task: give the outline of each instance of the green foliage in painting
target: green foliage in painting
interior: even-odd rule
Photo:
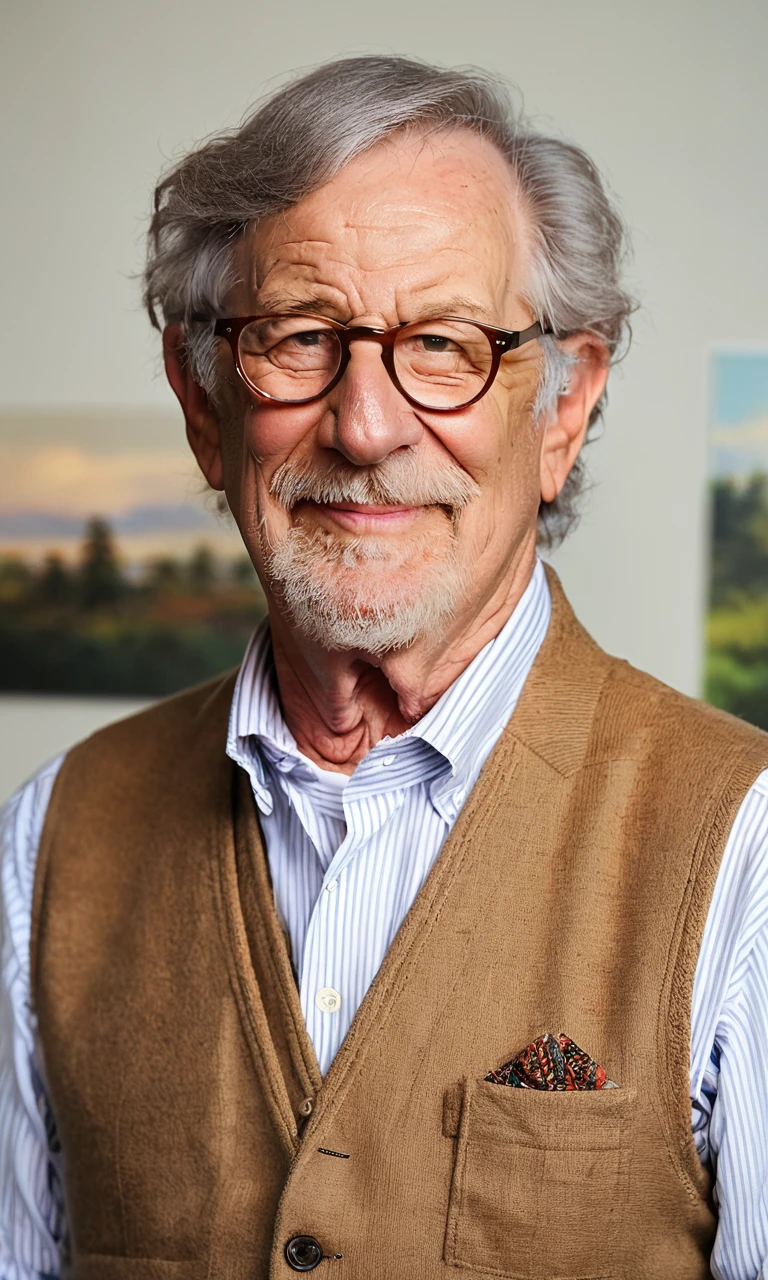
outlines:
[[[88,521],[78,564],[70,565],[54,551],[38,566],[15,556],[0,557],[0,691],[156,696],[169,694],[238,664],[252,629],[265,612],[265,603],[254,570],[246,556],[222,565],[205,544],[197,547],[185,561],[164,557],[147,563],[139,574],[128,575],[121,566],[111,528],[105,520],[96,517]]]
[[[708,625],[705,697],[714,704],[768,730],[768,474],[756,473],[744,482],[732,478],[717,480],[712,487],[712,569]]]

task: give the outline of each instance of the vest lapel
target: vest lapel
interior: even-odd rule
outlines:
[[[282,928],[275,907],[273,890],[249,778],[243,770],[237,769],[234,794],[235,826],[235,850],[239,899],[250,955],[274,1044],[295,1114],[302,1116],[301,1105],[308,1099],[313,1099],[321,1087],[322,1079],[314,1050],[306,1030],[296,979],[291,963],[288,941]]]
[[[251,794],[237,802],[235,792],[245,784],[237,778],[239,772],[228,759],[222,766],[222,802],[209,843],[212,857],[212,881],[233,990],[253,1062],[275,1129],[289,1158],[298,1148],[297,1093],[305,1087],[305,1096],[311,1096],[319,1076],[312,1049],[298,1019],[301,1015],[286,944],[277,920]],[[233,808],[238,816],[233,822]]]
[[[563,776],[568,776],[584,762],[598,702],[611,662],[577,620],[565,596],[559,578],[551,567],[545,566],[552,599],[552,614],[547,634],[530,672],[517,706],[506,731],[547,762]]]

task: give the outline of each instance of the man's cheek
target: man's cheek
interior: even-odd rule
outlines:
[[[245,425],[250,451],[268,470],[272,470],[288,459],[295,449],[310,446],[320,416],[316,405],[289,408],[274,406],[266,402],[252,406],[246,418]]]

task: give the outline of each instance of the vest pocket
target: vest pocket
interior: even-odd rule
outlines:
[[[582,1280],[623,1276],[620,1235],[628,1182],[634,1091],[621,1088],[595,1091],[551,1092],[515,1088],[482,1081],[470,1081],[445,1095],[444,1133],[456,1139],[456,1155],[450,1196],[444,1255],[447,1264],[520,1280]]]

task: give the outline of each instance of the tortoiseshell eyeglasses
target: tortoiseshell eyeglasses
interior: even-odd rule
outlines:
[[[258,397],[277,403],[303,405],[319,400],[334,388],[342,377],[350,360],[350,343],[370,340],[380,345],[383,363],[394,385],[412,406],[437,412],[449,412],[469,406],[479,400],[491,387],[504,355],[551,331],[537,322],[523,331],[510,331],[453,316],[405,323],[386,329],[363,326],[347,326],[324,317],[298,314],[272,314],[218,319],[213,333],[229,342],[239,376]]]

